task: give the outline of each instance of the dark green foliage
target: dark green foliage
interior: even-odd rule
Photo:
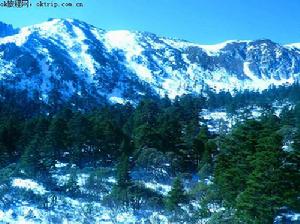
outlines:
[[[72,170],[70,174],[69,178],[65,186],[64,187],[67,193],[71,194],[72,195],[73,195],[80,192],[78,183],[77,182],[78,178],[76,172],[76,170]]]
[[[141,184],[135,183],[130,187],[129,192],[129,197],[130,205],[134,208],[132,209],[154,208],[159,209],[163,208],[163,196],[153,190],[147,188]]]
[[[131,179],[129,173],[129,157],[124,154],[125,155],[121,156],[120,160],[117,166],[117,187],[122,188],[128,188],[131,184]]]
[[[40,162],[45,170],[49,171],[57,160],[66,160],[79,166],[83,167],[88,164],[96,167],[100,162],[112,164],[123,153],[129,155],[144,148],[154,148],[160,153],[166,154],[171,153],[181,161],[178,165],[179,170],[186,170],[195,169],[196,165],[190,167],[189,162],[198,163],[193,158],[193,138],[200,132],[197,125],[199,121],[198,116],[204,99],[186,95],[177,99],[172,103],[166,96],[163,100],[155,99],[145,99],[140,102],[135,109],[129,105],[107,105],[89,112],[80,112],[65,108],[56,113],[44,114],[41,110],[38,116],[32,113],[31,117],[19,111],[15,113],[14,108],[20,108],[16,105],[12,106],[8,103],[1,102],[3,106],[0,115],[0,159],[4,165],[17,161],[22,157],[23,164],[34,164],[29,160],[34,160],[28,154],[36,154],[36,161],[40,156]]]
[[[120,153],[120,146],[124,138],[124,135],[121,129],[121,125],[114,119],[114,114],[108,108],[101,109],[103,110],[92,112],[88,118],[91,125],[90,134],[90,139],[87,144],[88,148],[87,151],[92,151],[94,159],[97,160],[113,158],[115,161],[119,157]]]
[[[162,196],[155,192],[146,188],[142,184],[135,183],[131,180],[130,173],[130,167],[128,155],[124,154],[120,158],[117,167],[116,180],[116,184],[113,188],[112,192],[106,199],[106,203],[109,201],[116,203],[118,205],[125,205],[133,207],[135,209],[139,209],[143,206],[144,207],[156,207],[161,206],[162,202]]]
[[[0,143],[0,167],[4,167],[9,164],[9,156],[7,148]]]
[[[173,185],[171,190],[168,194],[166,201],[166,206],[168,210],[174,211],[177,209],[178,209],[179,204],[186,203],[187,203],[188,199],[184,189],[184,187],[180,178],[178,177],[174,180]]]
[[[118,161],[117,169],[116,180],[117,182],[112,191],[111,196],[113,199],[121,203],[123,203],[127,205],[130,203],[130,189],[132,185],[131,176],[130,178],[129,169],[129,159],[127,155],[123,154],[120,158],[119,163]]]
[[[20,168],[25,171],[25,173],[29,176],[35,177],[37,174],[46,170],[46,167],[44,162],[41,161],[43,160],[41,159],[46,160],[46,157],[42,157],[39,150],[41,143],[37,138],[34,138],[27,147],[26,147],[24,152],[21,157],[20,162]]]
[[[197,136],[193,139],[192,148],[192,155],[194,160],[193,163],[199,168],[200,168],[204,165],[209,162],[210,158],[210,157],[214,152],[215,147],[209,138],[209,134],[208,130],[206,126],[202,126]]]
[[[12,158],[15,158],[15,155],[18,154],[18,141],[21,135],[21,126],[19,123],[19,117],[9,116],[7,117],[3,117],[0,121],[0,141],[3,153],[7,155]]]
[[[70,160],[75,164],[82,166],[84,162],[83,159],[82,150],[87,150],[88,146],[90,142],[91,132],[90,133],[91,126],[89,120],[84,116],[80,113],[75,113],[69,121],[67,125],[68,125],[67,132],[67,144],[69,145],[70,151]]]
[[[280,117],[272,116],[271,102],[287,97],[296,102],[299,84],[289,87],[283,87],[258,93],[254,92],[236,92],[235,96],[222,92],[217,94],[209,93],[209,99],[188,95],[178,97],[172,102],[166,97],[162,99],[145,98],[135,107],[128,105],[107,105],[87,111],[83,110],[60,109],[59,112],[53,110],[47,114],[44,109],[36,112],[38,105],[30,104],[26,110],[22,106],[22,96],[5,94],[7,102],[0,101],[0,163],[3,173],[3,181],[8,181],[10,175],[21,170],[21,173],[31,177],[50,176],[50,172],[57,161],[75,164],[80,168],[87,167],[94,169],[104,165],[111,167],[117,163],[116,184],[108,198],[115,205],[129,205],[137,209],[149,205],[159,208],[163,200],[162,196],[133,181],[130,176],[131,167],[148,171],[165,170],[167,174],[177,176],[181,171],[193,174],[198,172],[201,179],[198,189],[192,192],[193,199],[198,200],[201,206],[198,216],[206,218],[212,215],[209,209],[210,204],[225,206],[227,210],[213,215],[215,223],[271,223],[280,206],[288,206],[292,209],[299,210],[300,162],[300,105],[293,108],[285,107]],[[258,120],[249,120],[250,108],[244,108],[243,120],[236,125],[229,133],[226,129],[218,135],[210,133],[205,123],[199,115],[203,107],[224,107],[233,115],[238,108],[249,104],[263,106],[264,115]],[[188,197],[184,190],[181,180],[177,177],[166,200],[166,206],[173,211],[179,209],[178,204],[187,202]],[[109,176],[100,172],[92,173],[88,181],[88,188],[97,193],[109,190],[102,179]],[[76,173],[72,172],[65,191],[79,194]],[[213,183],[205,184],[204,178],[210,179]],[[292,143],[283,150],[283,143]],[[53,91],[52,102],[57,97]]]
[[[97,196],[101,196],[101,194],[106,193],[108,193],[108,189],[107,189],[105,180],[115,173],[110,169],[112,168],[96,168],[98,169],[94,169],[90,174],[87,180],[85,187],[92,192],[94,197]]]
[[[144,148],[140,150],[139,150],[135,156],[136,156],[135,165],[138,168],[145,168],[146,170],[150,170],[154,168],[160,168],[164,167],[164,165],[171,162],[171,158],[164,153],[157,150],[158,149],[150,148]]]
[[[245,124],[233,130],[231,134],[226,137],[221,143],[222,151],[218,156],[217,161],[216,169],[215,170],[216,182],[222,184],[222,195],[225,199],[231,203],[233,203],[238,193],[244,188],[247,176],[250,172],[249,167],[251,167],[248,158],[250,156],[255,152],[255,147],[257,140],[257,132],[261,130],[261,123],[254,121],[250,121]],[[223,170],[226,169],[226,172]]]
[[[162,151],[166,152],[170,151],[174,151],[179,146],[182,144],[181,134],[182,126],[176,114],[176,109],[172,108],[171,108],[169,109],[168,109],[158,117],[158,120],[159,124],[157,128],[157,132],[160,137],[161,144],[160,146]]]
[[[60,156],[62,152],[66,147],[66,142],[67,138],[66,134],[67,126],[67,120],[63,117],[59,115],[52,118],[46,137],[44,146],[46,149],[44,150],[48,152],[46,153],[51,153],[54,157],[56,159],[60,158]]]
[[[260,121],[248,121],[244,124],[237,127],[221,142],[221,151],[217,158],[215,173],[216,182],[219,187],[222,198],[224,198],[227,205],[237,208],[237,216],[242,222],[251,223],[271,223],[276,213],[280,207],[286,205],[297,210],[297,196],[300,192],[296,187],[299,183],[300,173],[295,166],[298,162],[296,156],[289,153],[282,150],[282,137],[278,133],[280,126],[280,121],[275,117],[270,115],[265,117]]]
[[[10,180],[11,176],[13,176],[15,174],[16,164],[13,164],[9,165],[4,168],[0,169],[0,182],[1,184],[8,183]],[[0,195],[2,198],[5,193],[5,191],[2,191],[0,194]]]
[[[243,108],[252,105],[256,105],[261,107],[267,110],[271,110],[271,104],[276,101],[283,102],[287,102],[287,101],[291,102],[296,103],[300,100],[300,94],[299,96],[300,88],[300,84],[297,82],[290,86],[277,86],[279,87],[272,86],[262,92],[246,90],[241,91],[237,91],[233,94],[226,92],[222,91],[218,93],[213,92],[208,90],[208,97],[207,106],[212,109],[217,108],[226,108],[230,114],[235,114],[239,108]]]

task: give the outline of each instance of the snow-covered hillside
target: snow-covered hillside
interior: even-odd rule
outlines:
[[[56,99],[64,101],[90,98],[96,101],[103,97],[115,102],[133,101],[146,94],[152,94],[162,96],[166,94],[171,98],[187,93],[199,94],[208,89],[212,89],[216,91],[240,89],[264,89],[271,85],[291,84],[298,79],[300,70],[300,51],[297,44],[282,46],[269,40],[243,41],[228,41],[214,45],[202,45],[174,39],[160,37],[150,33],[123,30],[115,31],[106,31],[77,20],[67,19],[52,19],[44,23],[22,28],[16,34],[0,37],[0,73],[1,81],[5,87],[20,90],[28,89],[28,95],[44,102],[52,102]]]
[[[116,183],[114,167],[102,167],[97,170],[103,170],[101,178],[97,179],[97,184],[91,182],[92,174],[95,170],[90,168],[80,169],[73,164],[57,162],[51,172],[54,182],[57,187],[51,190],[50,186],[37,180],[30,179],[23,177],[11,177],[10,181],[3,183],[0,187],[1,191],[0,210],[0,223],[10,223],[14,224],[25,223],[73,223],[77,224],[84,223],[110,224],[117,223],[132,224],[136,223],[169,224],[169,213],[158,208],[154,208],[147,205],[150,202],[140,201],[142,206],[138,208],[127,207],[114,204],[105,203],[105,198],[109,194]],[[151,174],[144,170],[143,172],[139,171],[135,171],[135,180],[155,194],[165,196],[171,189],[170,185],[173,178],[168,174],[166,174],[170,182],[170,184],[163,184],[159,181],[151,179]],[[69,187],[71,176],[75,171],[74,184],[78,188],[70,192]],[[196,181],[187,180],[186,190],[188,190],[196,184]],[[198,203],[194,201],[191,206],[199,207]],[[186,211],[187,213],[192,209],[187,207]]]

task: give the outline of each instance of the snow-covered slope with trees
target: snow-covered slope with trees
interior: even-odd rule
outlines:
[[[4,32],[0,40],[0,73],[1,83],[7,89],[26,90],[31,98],[48,103],[71,101],[75,103],[81,100],[100,101],[100,99],[106,98],[114,102],[134,101],[146,94],[162,96],[167,95],[171,98],[187,93],[199,94],[208,89],[217,91],[224,90],[230,91],[248,89],[262,90],[271,85],[277,85],[290,84],[298,80],[300,69],[300,50],[297,44],[283,46],[268,40],[244,41],[229,41],[215,45],[201,45],[179,40],[160,37],[150,33],[123,30],[115,31],[106,31],[77,20],[67,19],[52,19],[43,23],[15,30],[9,26],[5,26],[8,32]]]

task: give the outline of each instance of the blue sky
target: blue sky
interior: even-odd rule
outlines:
[[[172,37],[187,40],[204,44],[211,44],[234,39],[255,39],[268,38],[280,43],[287,43],[300,42],[300,0],[65,0],[66,1],[77,2],[81,1],[85,4],[85,8],[72,8],[68,9],[64,8],[54,9],[45,8],[15,9],[0,8],[0,20],[14,25],[19,27],[38,23],[46,20],[49,18],[76,18],[87,22],[101,28],[109,30],[124,29],[153,32],[162,36]],[[31,0],[35,3],[39,0]],[[61,3],[63,0],[56,0]]]

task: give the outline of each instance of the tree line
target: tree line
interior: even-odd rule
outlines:
[[[200,184],[190,192],[185,192],[179,177],[175,179],[173,187],[166,200],[166,208],[175,211],[180,203],[186,203],[190,199],[196,199],[201,205],[201,209],[194,215],[202,218],[211,215],[209,207],[216,203],[231,212],[224,218],[232,223],[271,223],[273,218],[282,206],[288,206],[296,211],[300,210],[299,199],[300,173],[300,105],[298,104],[293,108],[283,108],[279,117],[267,112],[260,119],[238,122],[229,133],[211,134],[205,124],[199,125],[202,119],[199,115],[203,108],[227,105],[226,96],[234,101],[239,107],[249,103],[253,99],[264,99],[269,105],[281,93],[288,92],[297,99],[294,93],[300,87],[296,84],[288,90],[284,87],[277,88],[273,94],[270,89],[258,95],[246,92],[233,96],[217,94],[208,98],[191,95],[185,95],[172,101],[168,97],[160,98],[145,98],[136,105],[105,104],[95,109],[83,110],[68,107],[55,111],[39,111],[31,114],[29,109],[23,111],[19,109],[22,102],[15,106],[14,101],[1,100],[0,115],[0,164],[2,168],[16,163],[16,169],[26,175],[44,180],[51,176],[49,173],[57,161],[70,163],[82,167],[117,166],[117,183],[112,192],[112,197],[121,203],[137,203],[137,195],[153,194],[139,187],[131,181],[130,170],[134,164],[158,166],[162,163],[169,163],[176,177],[182,173],[198,173],[202,179],[207,178],[212,179],[212,184]],[[25,102],[27,107],[36,109],[36,105]],[[223,216],[216,222],[222,224]]]

